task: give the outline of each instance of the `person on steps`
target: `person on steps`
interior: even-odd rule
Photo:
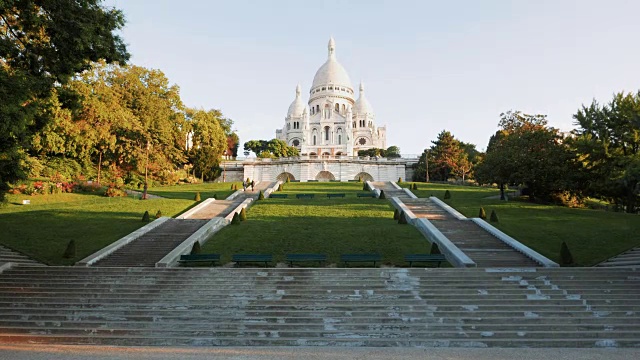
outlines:
[[[254,191],[255,182],[253,179],[250,184],[251,186],[251,190]]]

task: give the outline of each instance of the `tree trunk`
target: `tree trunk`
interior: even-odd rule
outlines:
[[[102,151],[100,151],[99,156],[98,169],[97,180],[97,184],[100,185],[101,175],[101,167]]]
[[[502,183],[499,184],[500,192],[500,200],[506,200],[505,197],[504,184]]]

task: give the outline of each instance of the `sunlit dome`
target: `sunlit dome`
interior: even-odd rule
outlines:
[[[352,90],[351,81],[345,69],[337,60],[335,54],[335,42],[333,38],[330,38],[328,45],[328,60],[319,68],[314,77],[312,85],[312,90],[319,86],[332,84],[347,87]]]
[[[364,87],[364,85],[361,81],[360,86],[360,93],[359,97],[355,103],[353,111],[356,114],[374,114],[373,109],[371,105],[365,96]]]
[[[305,103],[303,101],[301,97],[301,88],[299,84],[298,84],[296,88],[296,97],[289,107],[287,114],[287,116],[294,116],[296,117],[301,116],[307,107]]]

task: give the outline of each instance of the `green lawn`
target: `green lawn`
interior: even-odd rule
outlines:
[[[88,194],[64,193],[60,194],[29,196],[23,195],[8,195],[9,204],[0,207],[0,244],[17,250],[45,263],[53,265],[69,265],[89,255],[144,225],[141,219],[144,212],[148,210],[152,217],[160,210],[164,216],[174,216],[195,203],[191,200],[169,199],[151,199],[143,201],[130,197],[108,198],[100,195]],[[77,255],[74,259],[63,259],[62,255],[70,239],[76,239]],[[22,199],[31,199],[31,205],[20,205]]]
[[[428,241],[411,225],[399,225],[393,219],[393,209],[388,201],[369,198],[356,198],[356,193],[362,191],[362,183],[285,183],[285,193],[318,193],[314,199],[296,199],[290,195],[288,199],[267,199],[258,202],[247,211],[248,220],[238,225],[227,226],[205,243],[202,253],[221,253],[223,263],[230,261],[232,254],[251,253],[273,254],[275,262],[282,262],[286,253],[321,253],[327,255],[329,263],[338,263],[340,254],[351,253],[381,253],[384,263],[399,266],[406,266],[403,259],[404,254],[415,253],[428,253],[430,248]],[[328,199],[321,193],[336,193],[347,193],[347,198]],[[371,264],[353,265],[351,266],[371,266]]]
[[[499,194],[497,189],[439,184],[430,184],[418,183],[419,190],[413,192],[420,197],[428,197],[432,195],[443,200],[446,189],[450,191],[451,199],[445,201],[468,217],[478,217],[480,207],[484,207],[488,217],[493,209],[499,217],[499,222],[493,225],[535,250],[555,261],[559,261],[561,241],[566,241],[577,265],[591,266],[640,244],[640,216],[629,214],[587,209],[574,209],[558,206],[536,204],[525,201],[501,201],[497,199],[486,199]],[[401,186],[408,187],[410,183],[400,183]]]
[[[232,184],[236,184],[240,190],[242,187],[242,182],[236,182],[234,183],[213,183],[191,184],[186,184],[170,186],[161,186],[149,188],[148,193],[172,199],[178,199],[193,200],[197,192],[200,192],[201,200],[212,197],[216,195],[217,199],[224,199],[234,192],[231,188]]]

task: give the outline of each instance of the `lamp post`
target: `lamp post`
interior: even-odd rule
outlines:
[[[142,197],[143,200],[146,200],[148,197],[147,193],[148,187],[148,155],[150,146],[150,142],[148,140],[146,145],[145,160],[145,178],[144,189]]]
[[[425,157],[426,173],[426,181],[428,184],[429,180],[429,175],[428,160],[429,150],[427,149],[425,153]]]

